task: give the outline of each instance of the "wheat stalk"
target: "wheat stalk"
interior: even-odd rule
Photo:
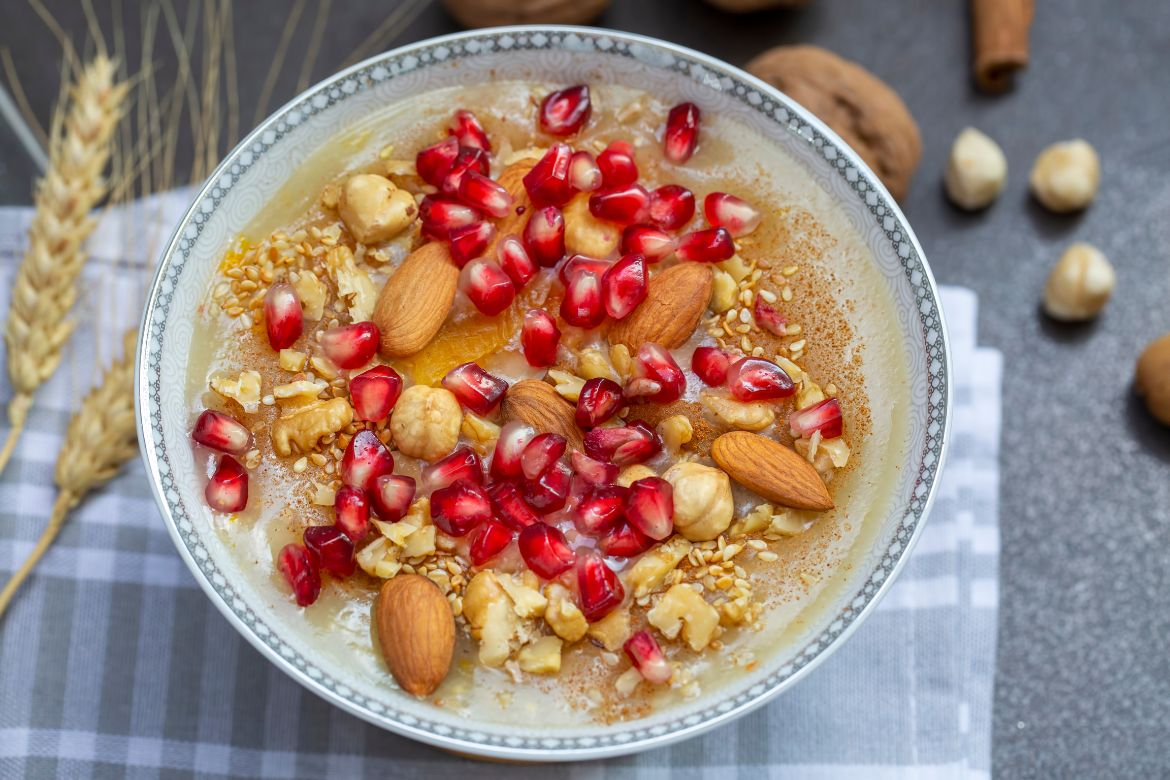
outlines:
[[[132,329],[124,335],[122,357],[111,365],[100,384],[89,392],[69,423],[64,443],[56,461],[55,477],[58,493],[49,521],[32,552],[0,592],[0,617],[2,617],[17,590],[52,543],[63,525],[69,511],[81,501],[84,496],[113,477],[125,462],[133,457],[138,451],[134,397],[134,377],[136,329]]]
[[[77,298],[76,282],[87,256],[82,246],[96,224],[91,212],[106,194],[108,186],[103,174],[111,153],[111,140],[127,94],[127,84],[114,82],[116,63],[101,54],[84,67],[70,91],[71,104],[67,114],[55,120],[49,153],[49,168],[36,187],[34,218],[29,229],[29,245],[15,279],[5,335],[8,353],[8,367],[14,394],[7,406],[11,426],[0,454],[0,473],[10,459],[32,403],[33,392],[59,367],[63,347],[75,324],[65,318]]]

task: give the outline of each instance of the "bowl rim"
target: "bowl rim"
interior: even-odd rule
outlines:
[[[326,77],[277,108],[228,152],[197,192],[159,257],[140,323],[135,372],[135,407],[139,445],[153,495],[177,551],[208,598],[242,637],[278,668],[314,694],[369,723],[418,741],[470,757],[521,761],[558,762],[614,757],[671,745],[729,723],[761,707],[798,682],[834,653],[874,610],[906,564],[930,514],[950,447],[953,385],[949,334],[936,280],[923,249],[899,205],[864,161],[830,128],[792,98],[740,68],[694,49],[645,35],[590,26],[533,24],[473,29],[419,40],[375,55]],[[182,537],[165,495],[147,421],[149,380],[146,374],[151,358],[150,329],[164,275],[178,249],[183,232],[219,180],[240,155],[294,109],[355,74],[416,51],[478,38],[535,35],[582,35],[653,48],[692,61],[713,72],[734,77],[785,109],[815,136],[832,145],[870,189],[875,191],[919,263],[938,324],[943,397],[932,405],[942,407],[936,460],[929,472],[919,511],[899,504],[894,511],[917,515],[913,528],[894,555],[892,566],[847,623],[822,646],[823,629],[793,660],[809,653],[809,645],[816,650],[795,669],[772,685],[759,684],[743,694],[745,700],[698,721],[657,733],[650,733],[600,745],[559,748],[545,747],[517,747],[473,741],[429,731],[368,710],[295,666],[243,621],[202,569]],[[638,728],[636,720],[596,728]],[[873,575],[861,582],[863,591]]]

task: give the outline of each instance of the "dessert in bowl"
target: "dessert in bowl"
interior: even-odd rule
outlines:
[[[945,439],[948,384],[944,330],[930,273],[902,217],[873,176],[820,124],[757,81],[699,54],[633,36],[576,28],[508,28],[445,38],[389,53],[339,75],[286,106],[232,153],[197,200],[168,250],[148,309],[140,379],[144,450],[176,542],[204,587],[245,636],[306,685],[364,718],[426,741],[482,755],[555,760],[626,752],[686,735],[751,708],[796,679],[857,624],[904,557],[927,510]]]

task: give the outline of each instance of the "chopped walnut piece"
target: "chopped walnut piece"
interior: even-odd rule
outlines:
[[[550,584],[547,590],[548,605],[544,615],[545,620],[556,634],[567,642],[576,642],[584,636],[589,626],[583,614],[572,598],[570,591],[562,585],[554,582]]]
[[[346,399],[336,398],[315,402],[288,412],[273,422],[271,435],[274,450],[278,456],[287,457],[293,454],[292,445],[296,445],[301,452],[310,452],[322,437],[339,431],[353,420],[353,411]]]
[[[340,298],[347,308],[352,322],[369,321],[372,315],[378,292],[374,284],[365,271],[357,266],[352,252],[347,246],[338,246],[329,251],[326,257],[326,267],[336,286]]]
[[[360,243],[369,244],[389,240],[403,231],[415,220],[419,211],[413,196],[409,192],[399,189],[391,180],[376,174],[364,173],[350,176],[342,186],[338,202],[338,211],[348,230]]]
[[[722,314],[735,306],[738,293],[738,286],[734,278],[728,273],[722,270],[716,269],[713,278],[713,290],[708,309],[718,314]]]
[[[583,388],[585,380],[567,371],[553,368],[548,370],[547,375],[554,381],[554,388],[559,395],[572,403],[576,403]]]
[[[650,593],[660,586],[668,575],[690,552],[693,546],[686,538],[676,535],[649,551],[639,559],[630,570],[626,582],[632,589],[633,597],[639,598]]]
[[[522,618],[535,618],[543,615],[548,604],[548,600],[540,591],[523,584],[511,576],[501,574],[498,579],[501,586],[511,600],[516,614]]]
[[[494,572],[486,570],[477,573],[468,584],[463,597],[463,613],[470,625],[472,636],[480,642],[479,659],[486,667],[501,667],[511,654],[511,643],[518,630],[520,619],[513,610],[511,602]]]
[[[356,561],[363,570],[372,576],[387,579],[394,577],[402,568],[402,564],[399,560],[399,549],[393,545],[384,537],[378,537],[356,553]]]
[[[664,445],[669,452],[677,453],[683,445],[691,441],[694,434],[694,429],[689,419],[684,415],[679,414],[668,417],[660,422],[656,427],[657,432],[662,439]]]
[[[325,306],[328,300],[328,288],[312,271],[301,271],[293,282],[293,286],[301,303],[303,312],[306,319],[315,321],[323,318]]]
[[[716,637],[719,625],[719,612],[694,589],[682,583],[670,588],[647,614],[647,621],[669,639],[674,639],[681,635],[690,648],[697,652],[703,649]]]
[[[617,481],[618,486],[628,487],[635,481],[648,477],[657,476],[656,472],[647,466],[640,464],[636,464],[627,467],[620,472]]]
[[[328,387],[327,383],[303,379],[273,387],[273,395],[275,399],[307,402],[316,399],[320,392]]]
[[[248,413],[255,413],[258,409],[261,398],[261,375],[255,371],[242,371],[236,379],[224,376],[211,377],[210,387],[221,396],[234,400]]]
[[[578,373],[586,379],[599,378],[606,378],[616,382],[620,381],[620,377],[601,350],[594,348],[589,348],[581,351],[577,356],[577,364]]]
[[[303,370],[307,360],[307,354],[293,349],[286,348],[279,351],[278,364],[282,370],[295,373]]]
[[[471,412],[465,412],[461,426],[461,434],[468,439],[472,447],[481,455],[489,455],[494,449],[495,443],[498,439],[500,434],[500,426]]]
[[[720,421],[734,428],[749,431],[759,431],[774,423],[775,415],[770,405],[763,402],[742,402],[704,392],[700,396],[700,403],[712,413]]]
[[[555,636],[544,636],[531,643],[521,649],[517,657],[520,668],[525,672],[536,674],[555,674],[559,672],[561,667],[561,658],[562,640]]]
[[[619,650],[631,633],[629,608],[619,608],[597,622],[590,624],[587,633],[590,638],[600,642],[605,649],[612,652]]]

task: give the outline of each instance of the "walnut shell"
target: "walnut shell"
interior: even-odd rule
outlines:
[[[466,27],[486,27],[502,25],[532,23],[555,24],[580,24],[590,22],[608,8],[611,0],[444,0],[444,5],[449,14]]]
[[[707,3],[723,11],[733,13],[749,13],[762,10],[781,7],[796,7],[806,5],[809,0],[706,0]]]
[[[1134,386],[1137,393],[1143,397],[1151,414],[1162,423],[1170,425],[1170,333],[1151,342],[1145,349],[1137,361]]]

